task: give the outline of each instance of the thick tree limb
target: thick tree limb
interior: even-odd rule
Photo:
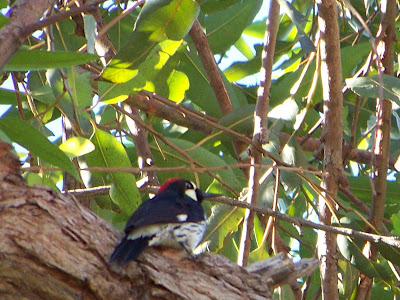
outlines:
[[[3,142],[0,146],[0,221],[2,225],[0,232],[0,293],[3,299],[149,299],[272,299],[271,290],[275,287],[286,283],[287,279],[311,273],[318,263],[315,259],[308,260],[295,264],[283,255],[259,263],[248,270],[242,268],[222,256],[211,254],[203,254],[194,259],[182,257],[176,250],[149,249],[143,253],[137,262],[132,262],[122,269],[117,266],[109,266],[106,262],[119,237],[114,228],[78,203],[74,198],[56,193],[48,188],[39,186],[29,187],[19,174],[19,161],[8,151],[12,148]]]
[[[35,1],[25,0],[19,0],[13,6],[9,15],[10,19],[8,23],[1,28],[0,33],[0,72],[6,64],[23,43],[29,34],[25,33],[25,28],[38,21],[42,17],[44,13],[52,4],[55,0],[39,0]]]

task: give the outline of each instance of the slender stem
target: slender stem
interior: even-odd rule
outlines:
[[[260,85],[258,91],[258,95],[254,117],[253,145],[250,149],[250,160],[253,166],[250,168],[249,177],[247,202],[256,205],[259,193],[259,181],[261,173],[261,169],[255,166],[261,163],[262,159],[262,153],[259,149],[268,142],[267,129],[269,98],[275,49],[277,31],[279,22],[279,18],[280,6],[277,0],[270,0],[269,15],[266,22],[266,29],[264,39],[264,47],[262,55],[262,66],[260,72]],[[238,257],[238,264],[245,267],[248,263],[248,259],[250,251],[251,240],[254,224],[254,212],[246,209],[243,225]]]

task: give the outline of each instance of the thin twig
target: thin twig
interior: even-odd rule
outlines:
[[[268,208],[261,207],[250,204],[246,202],[223,196],[212,198],[210,198],[210,201],[232,206],[248,209],[266,216],[271,216],[275,218],[298,226],[302,226],[333,233],[348,236],[354,238],[358,238],[365,241],[369,241],[375,243],[383,243],[393,247],[400,248],[400,238],[396,236],[388,236],[373,234],[342,227],[322,225],[302,218],[293,217]],[[68,193],[77,197],[90,195],[89,192],[98,195],[104,192],[107,194],[110,187],[105,186],[103,187],[99,187],[82,190],[74,190],[63,192]],[[157,193],[157,188],[153,187],[142,187],[141,192],[153,193]]]
[[[106,1],[107,0],[96,0],[94,1],[85,3],[85,4],[79,7],[75,7],[57,14],[45,18],[38,22],[29,25],[24,28],[24,35],[28,36],[36,31],[55,23],[60,21],[80,14],[85,12],[89,12],[96,8],[97,6]]]
[[[115,109],[119,111],[128,116],[136,122],[142,127],[146,129],[147,131],[151,133],[157,138],[163,141],[163,143],[181,155],[181,157],[186,159],[189,164],[194,168],[192,169],[199,167],[203,167],[204,166],[192,158],[183,150],[178,147],[167,139],[161,134],[154,130],[140,119],[124,110],[124,109],[116,105],[112,105]],[[236,191],[230,186],[226,183],[220,178],[209,171],[206,171],[206,173],[219,182],[226,188],[234,194],[237,195]]]

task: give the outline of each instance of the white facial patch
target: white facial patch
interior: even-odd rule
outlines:
[[[196,193],[196,185],[193,183],[192,182],[193,188],[187,189],[185,192],[185,194],[191,198],[196,201],[198,201]]]
[[[180,214],[176,216],[178,220],[178,221],[183,222],[184,222],[188,219],[188,215],[186,214]]]

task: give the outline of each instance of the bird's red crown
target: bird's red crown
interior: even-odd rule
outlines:
[[[160,187],[158,191],[158,193],[160,193],[167,189],[167,188],[170,184],[179,180],[181,179],[179,178],[171,178],[167,180],[160,186]]]

